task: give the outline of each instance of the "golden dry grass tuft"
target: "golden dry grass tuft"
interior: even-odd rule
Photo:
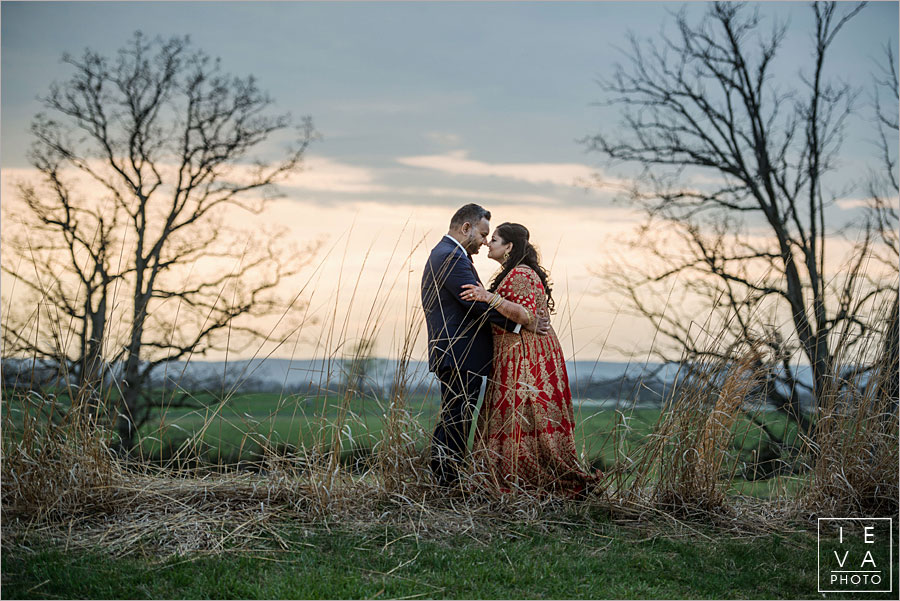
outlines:
[[[892,339],[888,335],[875,349],[867,349],[874,358],[874,369],[865,374],[850,373],[844,382],[836,382],[826,391],[817,409],[814,432],[806,441],[813,476],[802,500],[808,511],[818,516],[896,516],[900,497],[898,486],[898,471],[900,464],[900,424],[896,394],[898,383],[896,338]],[[897,332],[898,324],[896,300],[881,307],[880,316],[886,332]],[[846,363],[851,366],[864,364],[856,357]]]

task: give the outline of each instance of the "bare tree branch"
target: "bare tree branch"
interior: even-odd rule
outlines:
[[[21,182],[17,189],[24,208],[18,219],[23,227],[15,236],[4,231],[5,248],[25,262],[33,276],[3,268],[40,299],[42,310],[3,320],[4,351],[56,359],[85,387],[103,381],[103,365],[121,364],[122,400],[118,430],[124,449],[133,446],[135,428],[151,414],[151,372],[157,365],[221,348],[218,332],[240,332],[246,341],[266,336],[252,320],[283,310],[286,304],[277,294],[279,284],[303,268],[318,249],[288,245],[283,233],[267,235],[224,227],[225,216],[236,210],[260,214],[274,196],[279,180],[302,167],[303,156],[316,135],[309,117],[301,119],[289,147],[275,156],[268,142],[295,126],[290,116],[273,112],[274,103],[252,77],[240,78],[223,72],[218,61],[191,47],[187,38],[149,39],[138,33],[112,58],[87,49],[80,57],[64,56],[73,73],[66,82],[52,84],[32,125],[31,162],[38,175],[35,182]],[[38,336],[28,335],[39,314],[48,316]],[[192,270],[199,261],[218,261],[218,267]]]
[[[776,24],[765,34],[760,10],[729,2],[715,2],[695,24],[684,10],[674,15],[675,34],[644,40],[631,37],[625,65],[618,65],[612,77],[600,83],[608,97],[603,104],[621,108],[621,129],[595,134],[583,140],[587,147],[615,162],[640,165],[644,172],[627,200],[644,210],[648,220],[632,243],[652,259],[641,265],[624,265],[618,260],[601,272],[624,299],[630,313],[648,319],[669,343],[655,351],[664,360],[701,357],[711,352],[728,359],[732,341],[754,341],[770,351],[768,362],[789,391],[803,388],[789,364],[800,353],[812,369],[812,394],[828,390],[837,377],[835,362],[841,344],[857,345],[879,330],[868,316],[885,295],[895,290],[897,248],[895,199],[878,201],[866,223],[848,223],[846,228],[826,228],[825,209],[836,197],[826,189],[825,177],[835,169],[846,125],[859,90],[825,79],[825,66],[835,38],[865,4],[812,3],[813,31],[809,67],[800,74],[799,83],[783,89],[771,71],[788,31],[784,24]],[[827,242],[840,234],[858,238],[839,278],[826,273]],[[708,311],[708,321],[726,333],[715,351],[696,335],[698,306]],[[896,192],[895,161],[896,133],[882,129],[880,148],[889,172],[886,188]],[[886,110],[882,96],[875,109],[882,126],[896,128],[896,111]],[[891,55],[879,84],[896,92],[896,69]],[[772,396],[789,412],[799,416],[795,400],[780,393],[772,380]],[[870,269],[872,257],[894,256],[888,275]]]

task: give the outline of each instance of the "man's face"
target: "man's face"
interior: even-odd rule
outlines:
[[[490,225],[488,219],[482,218],[477,224],[473,225],[467,223],[463,225],[463,234],[466,236],[463,245],[467,252],[472,255],[478,254],[480,247],[485,244],[489,237],[490,233]]]

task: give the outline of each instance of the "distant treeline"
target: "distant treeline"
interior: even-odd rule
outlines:
[[[271,359],[264,362],[235,361],[227,364],[214,362],[174,363],[161,366],[153,372],[149,385],[154,389],[174,389],[215,394],[263,392],[285,395],[318,396],[347,395],[371,398],[387,398],[395,387],[391,361],[383,360],[369,373],[350,377],[343,361],[320,362]],[[655,369],[642,372],[632,369],[619,369],[619,364],[606,364],[601,378],[589,371],[576,375],[576,369],[570,369],[570,382],[573,398],[661,404],[665,399],[672,398],[680,383],[675,375],[676,370]],[[77,385],[57,363],[47,360],[4,358],[0,362],[4,390],[23,389],[61,388],[70,385]],[[438,398],[439,393],[435,379],[424,364],[414,363],[406,375],[403,390],[407,396]],[[109,389],[125,384],[121,381],[122,365],[108,364],[103,371],[103,386]],[[715,394],[717,387],[711,382],[710,394]]]

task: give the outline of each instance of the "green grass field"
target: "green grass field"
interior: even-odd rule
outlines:
[[[817,592],[816,536],[804,533],[773,534],[752,538],[733,538],[713,532],[695,534],[688,538],[661,535],[607,522],[583,524],[575,522],[545,531],[524,525],[483,540],[470,534],[429,541],[387,530],[348,531],[284,527],[287,550],[188,556],[160,560],[138,557],[115,557],[102,552],[74,553],[45,548],[33,553],[3,553],[3,590],[6,598],[597,598],[777,599],[782,598],[847,598],[841,594],[824,595]],[[872,593],[853,598],[885,598]]]
[[[250,536],[247,543],[217,552],[161,557],[156,547],[137,542],[124,557],[103,548],[73,551],[30,533],[4,548],[2,582],[6,598],[678,598],[846,598],[817,593],[817,549],[815,527],[806,522],[763,535],[747,535],[755,529],[720,530],[703,520],[687,523],[652,512],[634,522],[614,522],[600,505],[564,509],[565,513],[529,520],[511,515],[494,526],[474,523],[466,534],[417,535],[415,527],[323,520],[303,521],[290,512],[276,523],[277,532]],[[379,439],[387,407],[376,399],[288,396],[256,393],[233,395],[223,402],[210,395],[197,395],[202,409],[170,408],[159,413],[142,430],[142,447],[147,457],[188,438],[198,439],[222,458],[235,458],[263,444],[314,445],[338,432],[345,448],[369,446]],[[576,412],[577,443],[589,461],[609,465],[637,455],[662,416],[659,409],[590,410],[586,407]],[[745,457],[759,447],[762,437],[753,417],[780,435],[790,426],[780,414],[764,413],[754,416],[741,415],[734,424],[733,458]],[[810,475],[752,481],[735,477],[730,491],[761,497],[783,496],[804,487]],[[426,445],[439,403],[420,397],[407,406],[421,429],[421,446]],[[35,402],[5,400],[5,437],[15,436],[26,412],[45,410]],[[152,522],[144,536],[154,538]],[[878,594],[854,598],[884,598]]]
[[[388,402],[377,398],[289,395],[262,392],[228,394],[224,400],[210,393],[191,394],[191,400],[202,408],[166,407],[157,410],[141,429],[140,451],[143,457],[154,462],[170,458],[187,441],[192,453],[200,452],[205,461],[233,463],[258,459],[261,448],[288,449],[321,445],[330,446],[337,430],[344,454],[370,449],[380,440],[388,409]],[[634,457],[660,418],[660,409],[622,407],[618,409],[580,406],[576,399],[576,446],[587,461],[603,469]],[[788,476],[751,480],[736,477],[731,491],[766,498],[793,489],[802,484],[800,479]],[[419,396],[408,399],[405,407],[421,428],[421,446],[426,445],[439,411],[439,400]],[[747,462],[764,439],[761,429],[745,415],[734,424],[736,456]],[[755,417],[779,436],[789,427],[788,440],[796,438],[796,427],[780,413],[758,413]],[[21,423],[22,403],[5,399],[4,410],[13,412],[12,424]],[[65,406],[66,399],[62,395],[57,401]],[[34,412],[37,408],[33,401],[28,410]]]
[[[386,402],[375,398],[310,398],[297,395],[285,396],[269,393],[236,394],[222,403],[209,396],[198,396],[197,400],[206,405],[202,410],[170,409],[161,411],[155,420],[143,429],[143,449],[151,457],[158,453],[159,441],[199,438],[226,458],[234,460],[258,450],[262,441],[272,445],[311,446],[323,443],[330,444],[334,430],[339,429],[343,449],[370,448],[380,439],[388,408]],[[576,410],[576,448],[582,451],[586,460],[604,468],[633,455],[660,419],[660,409],[598,409],[585,406]],[[407,408],[427,435],[421,440],[424,445],[437,417],[440,403],[436,400],[419,397],[407,400]],[[764,436],[760,428],[745,417],[735,424],[735,450],[746,456],[760,445]],[[796,428],[781,414],[761,413],[756,416],[778,435],[783,435],[785,427],[790,428],[789,438],[796,436]],[[751,492],[767,488],[755,483],[747,489]]]

